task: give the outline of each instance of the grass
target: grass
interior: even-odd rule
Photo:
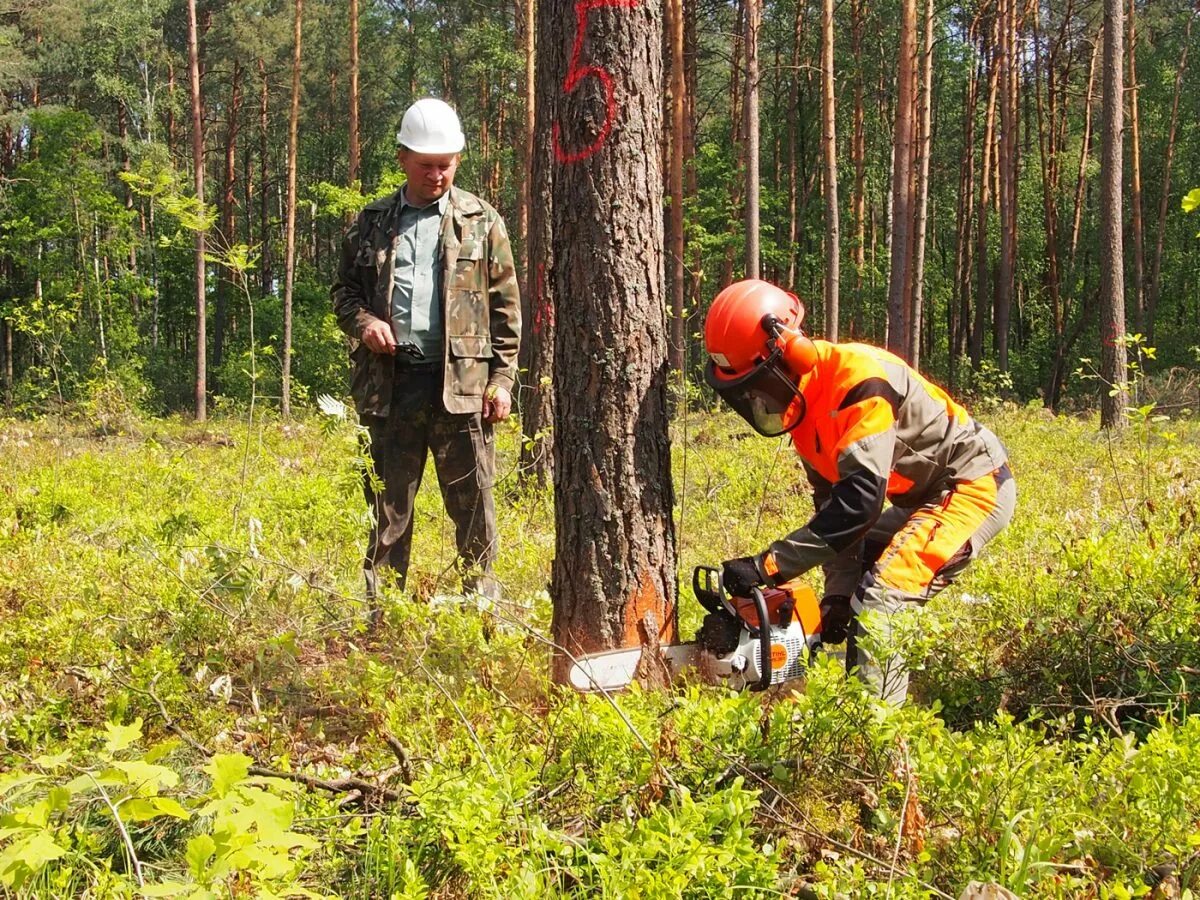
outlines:
[[[550,494],[517,489],[515,422],[498,431],[502,603],[492,616],[436,600],[455,591],[452,533],[430,472],[418,498],[412,589],[418,603],[391,593],[382,629],[366,634],[359,559],[367,526],[354,428],[316,415],[291,422],[127,420],[125,431],[98,437],[85,421],[2,422],[0,436],[0,771],[0,883],[16,896],[140,896],[130,855],[146,859],[146,884],[177,882],[225,896],[296,890],[355,897],[557,896],[957,896],[968,881],[997,881],[1025,897],[1130,896],[1146,891],[1152,867],[1170,862],[1183,889],[1200,862],[1200,719],[1190,714],[1200,677],[1200,547],[1196,526],[1200,427],[1192,420],[1143,424],[1117,439],[1100,434],[1093,418],[1052,418],[1037,410],[1005,409],[983,417],[1009,446],[1021,496],[1016,520],[960,582],[935,601],[906,641],[918,701],[897,714],[877,711],[829,660],[815,669],[803,696],[769,699],[688,684],[667,693],[626,692],[614,705],[554,688],[546,681],[553,510]],[[733,417],[695,414],[673,426],[683,632],[689,636],[701,618],[687,588],[692,566],[758,550],[812,513],[801,470],[787,447],[751,436]],[[294,846],[276,871],[203,869],[189,863],[189,843],[213,828],[213,779],[200,752],[168,729],[163,714],[211,753],[248,756],[265,766],[329,779],[386,771],[403,802],[363,807],[327,791],[294,792],[268,782],[312,846]],[[168,791],[194,816],[131,823],[127,843],[95,794],[51,792],[73,772],[102,772],[159,754],[180,778]],[[37,821],[63,853],[24,877],[4,868],[15,822]],[[107,726],[143,718],[145,735],[114,755],[103,750]],[[240,822],[267,801],[255,796],[227,815]],[[22,774],[43,780],[14,788]]]

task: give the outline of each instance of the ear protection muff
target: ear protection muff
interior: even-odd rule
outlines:
[[[762,327],[775,341],[788,368],[798,377],[808,374],[817,364],[817,349],[813,341],[798,328],[793,329],[783,325],[775,315],[768,314],[763,318]]]

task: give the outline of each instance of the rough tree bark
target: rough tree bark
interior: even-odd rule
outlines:
[[[1015,0],[1000,0],[1000,74],[1001,90],[999,100],[1001,125],[999,154],[1000,252],[994,296],[993,325],[998,368],[1004,373],[1009,369],[1009,326],[1015,286],[1017,170],[1017,144],[1020,125],[1018,118],[1016,23]]]
[[[269,143],[269,83],[264,59],[260,57],[258,63],[260,82],[259,128],[260,188],[260,220],[259,235],[261,250],[261,295],[265,297],[271,293],[273,282],[273,270],[271,249],[270,218]]]
[[[971,229],[974,189],[975,141],[974,125],[977,111],[979,85],[983,72],[982,63],[974,64],[965,89],[962,125],[963,152],[960,165],[956,219],[955,261],[953,295],[947,310],[947,326],[949,344],[948,369],[949,386],[953,391],[958,385],[959,360],[968,343],[971,302]],[[971,23],[968,33],[967,46],[974,46],[978,24],[977,16]]]
[[[1133,262],[1134,269],[1132,282],[1134,319],[1136,330],[1142,333],[1146,328],[1145,273],[1145,262],[1138,94],[1136,59],[1136,23],[1135,16],[1136,0],[1129,0],[1128,13],[1128,40],[1126,50],[1128,69],[1128,97],[1130,122],[1131,190],[1130,202],[1131,228],[1134,245]]]
[[[292,75],[288,146],[286,219],[285,232],[285,286],[283,308],[283,336],[281,390],[281,414],[285,419],[290,417],[290,389],[292,338],[292,307],[295,267],[296,187],[302,39],[303,0],[295,0],[294,6]]]
[[[913,94],[915,58],[916,16],[915,0],[901,0],[900,39],[897,63],[896,113],[893,142],[891,257],[888,299],[888,349],[902,357],[907,354],[907,302],[912,275],[912,200]]]
[[[359,178],[360,156],[359,112],[359,50],[358,33],[359,7],[358,0],[349,0],[349,142],[348,181],[351,185]]]
[[[523,437],[520,459],[521,478],[543,488],[550,482],[553,471],[554,447],[554,349],[555,331],[554,264],[551,241],[555,165],[552,144],[553,124],[556,120],[562,75],[549,71],[541,48],[554,46],[562,36],[560,25],[537,13],[532,40],[527,37],[527,45],[538,49],[526,72],[535,82],[526,86],[534,111],[534,130],[530,143],[528,251],[526,284],[529,314],[524,330],[524,338],[528,351],[528,383],[523,393],[521,410]],[[527,14],[532,16],[544,0],[527,0]]]
[[[999,80],[999,68],[996,57],[996,47],[1000,16],[993,15],[989,41],[982,42],[981,55],[988,65],[988,89],[981,146],[980,186],[975,229],[977,280],[975,313],[972,325],[970,343],[970,359],[973,370],[978,371],[982,363],[984,338],[990,318],[991,307],[988,287],[990,262],[987,236],[992,183],[990,175],[994,146],[995,115]]]
[[[558,95],[553,135],[556,166],[553,178],[553,277],[557,316],[555,343],[555,489],[556,553],[552,568],[553,632],[559,650],[553,673],[562,680],[571,654],[671,640],[675,637],[676,555],[667,413],[667,334],[663,285],[662,178],[644,163],[659,154],[662,110],[661,5],[649,0],[543,0],[539,9],[539,67]]]
[[[804,36],[804,12],[807,4],[797,2],[792,37],[791,68],[789,80],[789,109],[794,113],[787,116],[787,190],[788,222],[787,245],[788,261],[786,281],[790,290],[794,286],[796,278],[798,223],[798,168],[797,135],[799,115],[800,54]]]
[[[833,62],[834,54],[834,0],[823,0],[822,31],[822,104],[824,168],[825,214],[825,334],[828,341],[838,341],[839,325],[840,239],[837,181],[837,161],[835,87]]]
[[[1050,409],[1057,408],[1061,366],[1057,348],[1062,348],[1065,335],[1065,318],[1060,289],[1060,277],[1058,261],[1056,152],[1053,95],[1053,74],[1056,54],[1054,48],[1049,53],[1047,95],[1050,99],[1048,103],[1043,102],[1041,70],[1041,26],[1039,12],[1035,5],[1033,35],[1034,39],[1035,93],[1038,128],[1038,148],[1044,175],[1042,181],[1043,217],[1045,233],[1046,270],[1043,281],[1051,307],[1051,322],[1056,353],[1043,396],[1044,406]]]
[[[195,193],[198,203],[204,204],[204,141],[199,60],[198,35],[195,0],[187,0],[189,57],[189,70],[192,128],[192,143]],[[196,374],[194,398],[195,420],[203,423],[206,419],[207,376],[206,371],[206,346],[205,231],[202,227],[196,231],[195,242]]]
[[[231,77],[231,96],[227,111],[224,168],[221,197],[221,220],[220,235],[226,249],[236,243],[236,157],[242,99],[241,81],[242,77],[242,65],[234,59]],[[214,370],[218,370],[223,361],[229,306],[236,287],[229,273],[222,271],[218,280],[214,321],[212,359]],[[220,390],[219,384],[213,389]]]
[[[930,158],[931,152],[933,100],[934,0],[927,0],[924,21],[924,44],[922,58],[922,80],[919,98],[917,151],[918,155],[915,176],[914,245],[912,314],[909,324],[909,360],[914,367],[919,365],[924,316],[924,277],[928,207]]]
[[[745,57],[746,61],[744,119],[746,178],[745,201],[745,277],[758,278],[760,274],[760,172],[759,156],[760,146],[759,121],[759,36],[761,20],[761,0],[744,0],[745,12]]]
[[[852,154],[855,177],[852,205],[855,222],[854,264],[855,268],[855,301],[856,315],[862,308],[863,273],[865,266],[866,224],[865,205],[865,171],[866,156],[864,90],[862,45],[864,28],[864,0],[852,0],[851,15],[852,54],[855,74],[854,79],[853,109],[854,129],[852,143]]]
[[[1093,45],[1085,96],[1084,127],[1073,209],[1072,235],[1070,249],[1070,261],[1072,272],[1075,267],[1077,249],[1081,228],[1084,193],[1086,182],[1086,168],[1091,146],[1092,130],[1092,101],[1096,67],[1103,35],[1103,23]]]
[[[670,214],[668,223],[671,311],[669,353],[671,367],[674,372],[682,372],[685,364],[685,241],[683,207],[684,199],[683,181],[686,97],[686,84],[684,74],[684,17],[682,0],[667,0],[665,6],[668,17],[668,34],[670,50],[670,71],[669,104],[671,115],[669,134],[670,151],[668,185]]]
[[[518,0],[520,17],[520,32],[524,79],[523,83],[524,115],[522,145],[520,149],[521,161],[521,178],[518,187],[517,234],[519,253],[518,261],[521,295],[527,307],[530,286],[529,269],[530,262],[529,239],[530,205],[536,120],[535,47],[535,16],[536,0]]]
[[[1123,43],[1124,36],[1122,0],[1104,0],[1104,33],[1102,105],[1102,151],[1099,222],[1101,357],[1100,376],[1111,388],[1102,391],[1101,412],[1101,428],[1118,430],[1125,425],[1124,411],[1128,401],[1126,388],[1126,348],[1122,338],[1125,332],[1122,217],[1123,148],[1122,144],[1124,76]]]

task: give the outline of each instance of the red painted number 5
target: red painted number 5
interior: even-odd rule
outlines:
[[[564,150],[560,141],[560,125],[555,121],[552,131],[553,148],[557,160],[562,164],[578,162],[594,154],[605,142],[611,130],[615,112],[613,76],[603,67],[592,65],[580,66],[580,59],[589,13],[593,10],[608,6],[632,8],[637,5],[637,0],[579,0],[575,6],[577,24],[568,71],[563,83],[563,91],[568,94],[575,90],[586,77],[595,77],[602,83],[605,95],[605,118],[599,133],[593,142],[579,150]]]

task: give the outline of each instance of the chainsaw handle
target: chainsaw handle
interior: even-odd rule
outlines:
[[[729,606],[725,600],[725,594],[720,569],[716,567],[699,565],[695,567],[693,574],[693,592],[700,603],[709,613],[716,613],[729,612]]]
[[[760,677],[758,682],[750,687],[752,691],[763,691],[772,684],[771,637],[771,631],[766,600],[760,588],[756,586],[752,588],[752,595],[759,621],[758,633],[760,660]],[[750,628],[752,635],[754,630]]]

